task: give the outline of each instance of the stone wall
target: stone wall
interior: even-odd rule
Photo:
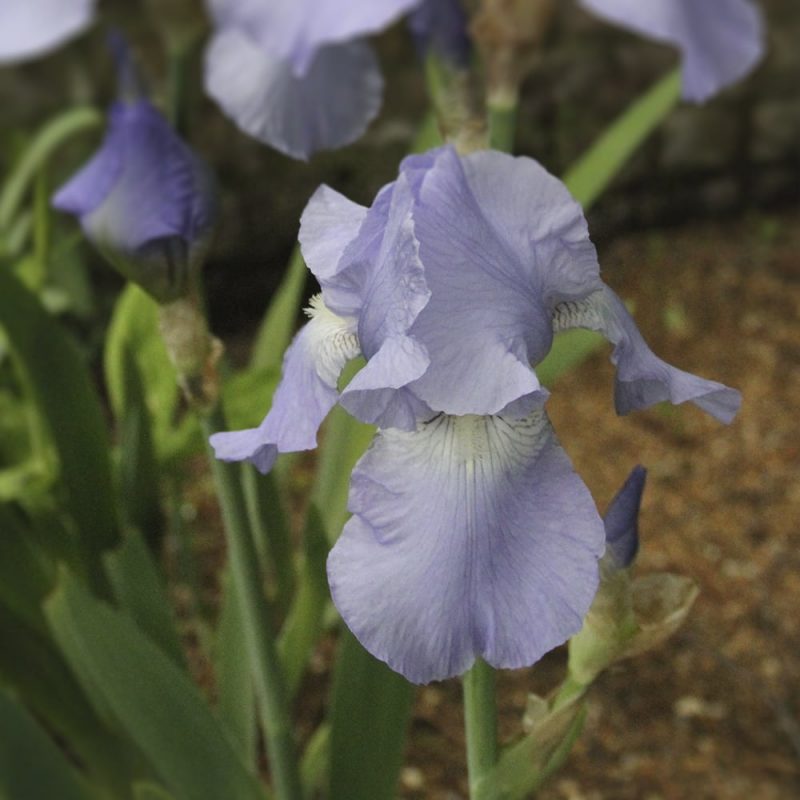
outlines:
[[[747,208],[800,201],[800,4],[795,0],[761,0],[769,24],[769,50],[767,58],[749,79],[703,106],[681,105],[633,160],[593,211],[594,222],[608,232],[738,211]],[[677,62],[675,52],[599,22],[564,2],[548,53],[525,87],[520,117],[519,151],[534,154],[555,172],[562,174],[611,120]]]

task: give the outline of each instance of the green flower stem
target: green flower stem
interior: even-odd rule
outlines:
[[[277,590],[275,599],[278,611],[283,615],[287,612],[294,594],[295,584],[295,572],[289,526],[284,511],[278,483],[274,471],[266,475],[261,475],[253,469],[244,469],[242,479],[247,511],[256,550],[262,570],[266,571],[270,568],[274,571]]]
[[[492,772],[498,757],[496,690],[496,676],[494,668],[479,658],[463,678],[463,694],[467,757],[470,797],[477,800],[487,788],[490,792],[492,787],[485,785],[485,779]],[[516,103],[507,98],[505,102],[489,104],[489,125],[490,147],[509,153],[513,145],[516,117]]]
[[[497,760],[498,749],[497,736],[497,718],[495,684],[495,670],[484,661],[478,659],[473,666],[463,677],[463,686],[467,756],[470,796],[474,800],[480,796],[481,783],[494,766]]]
[[[517,103],[509,98],[503,102],[489,103],[489,140],[491,148],[503,152],[512,153],[515,139],[517,116]]]
[[[170,49],[168,56],[168,71],[167,116],[174,129],[182,136],[186,136],[188,125],[188,105],[190,80],[189,71],[195,47],[194,42],[190,40],[178,46],[174,44]]]
[[[232,581],[242,613],[248,657],[251,665],[268,757],[277,799],[282,800],[299,800],[303,798],[287,700],[278,654],[258,571],[258,562],[247,518],[239,465],[218,461],[211,452],[210,461],[224,520]],[[206,440],[215,432],[228,429],[221,409],[218,404],[207,415],[201,415],[201,423]]]
[[[587,692],[589,686],[578,681],[569,673],[558,689],[552,705],[552,710],[555,711],[574,701]]]

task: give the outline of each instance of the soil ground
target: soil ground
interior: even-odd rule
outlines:
[[[634,306],[638,324],[655,352],[675,365],[741,389],[744,400],[741,414],[730,427],[721,426],[693,407],[672,412],[659,408],[618,419],[612,409],[612,369],[603,351],[557,383],[548,407],[557,433],[602,509],[637,462],[650,470],[641,515],[641,547],[636,572],[671,571],[692,577],[701,592],[685,626],[660,649],[617,665],[594,684],[586,728],[563,771],[540,793],[541,800],[787,800],[800,796],[800,425],[800,213],[790,212],[626,237],[600,246],[604,278]],[[466,797],[459,685],[453,681],[420,690],[401,796],[410,800],[453,800]],[[506,735],[518,731],[528,691],[545,692],[561,679],[565,653],[556,651],[533,669],[504,673],[500,679],[501,723]]]

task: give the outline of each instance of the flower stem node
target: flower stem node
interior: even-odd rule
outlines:
[[[209,333],[205,317],[195,296],[191,295],[159,306],[159,327],[168,354],[176,370],[179,383],[189,404],[202,413],[207,413],[215,407],[219,399],[219,382],[217,365],[223,351],[222,343]]]

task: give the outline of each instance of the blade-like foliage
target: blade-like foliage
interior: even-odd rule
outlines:
[[[186,800],[217,800],[221,797],[262,800],[264,795],[255,777],[236,754],[227,737],[196,688],[181,670],[123,614],[95,599],[68,573],[63,572],[57,589],[46,604],[46,614],[57,641],[83,681],[89,683],[92,692],[100,695],[120,726],[136,744],[169,790]]]

